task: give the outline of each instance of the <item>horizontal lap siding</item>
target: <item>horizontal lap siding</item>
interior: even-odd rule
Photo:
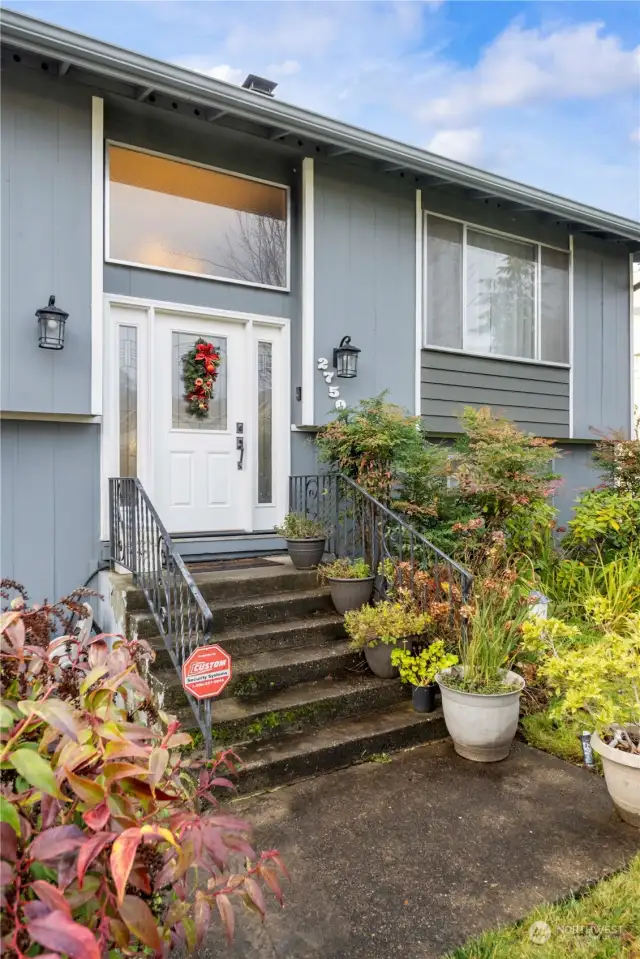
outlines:
[[[521,428],[544,436],[564,438],[569,436],[570,414],[570,377],[568,369],[429,350],[423,350],[422,357],[421,392],[423,425],[429,430],[439,432],[460,432],[457,416],[467,406],[488,406],[496,413],[515,421]]]

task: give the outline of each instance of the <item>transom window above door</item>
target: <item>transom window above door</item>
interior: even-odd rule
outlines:
[[[426,346],[509,358],[569,364],[570,297],[570,253],[536,243],[483,230],[459,221],[426,214],[424,232],[426,249],[425,294]]]
[[[289,281],[288,189],[283,186],[119,145],[108,144],[108,204],[106,254],[108,261],[173,272],[193,274],[227,281],[287,290]]]

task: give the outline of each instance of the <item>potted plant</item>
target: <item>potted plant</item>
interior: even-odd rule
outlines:
[[[351,639],[351,648],[364,651],[365,657],[372,672],[380,678],[395,678],[398,674],[398,667],[391,665],[391,654],[394,649],[401,648],[410,649],[413,637],[421,636],[432,622],[428,614],[418,612],[416,607],[407,602],[395,602],[387,600],[372,606],[364,606],[359,609],[350,611],[345,614],[345,628]]]
[[[491,582],[491,588],[480,588],[473,607],[466,609],[467,635],[460,648],[461,664],[442,669],[435,678],[440,688],[445,722],[457,753],[467,759],[482,762],[493,762],[507,758],[518,724],[521,692],[525,685],[523,678],[508,668],[519,641],[520,626],[529,613],[529,606],[521,600],[518,591],[509,584]]]
[[[361,558],[351,560],[347,558],[341,558],[319,568],[318,575],[322,582],[329,582],[332,600],[337,611],[343,614],[351,610],[357,609],[369,602],[373,589],[375,577],[371,573],[371,567]]]
[[[580,714],[591,718],[591,726],[596,728],[591,737],[592,748],[601,757],[606,784],[613,803],[622,819],[640,829],[640,614],[629,617],[633,622],[628,635],[608,634],[600,642],[587,646],[581,646],[558,653],[554,649],[548,660],[540,667],[539,672],[548,682],[559,697],[551,711],[552,717]]]
[[[435,695],[437,687],[434,680],[437,673],[457,664],[458,656],[446,652],[445,645],[442,640],[437,640],[416,652],[403,649],[394,649],[391,653],[391,662],[393,666],[398,667],[400,676],[402,682],[412,684],[412,700],[414,709],[419,712],[432,712],[435,708]]]
[[[324,553],[326,540],[326,529],[324,524],[319,520],[306,517],[302,514],[288,513],[281,526],[276,526],[275,531],[286,540],[288,553],[294,566],[299,569],[310,569],[316,567],[321,561]]]

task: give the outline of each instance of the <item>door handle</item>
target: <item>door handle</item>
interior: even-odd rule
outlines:
[[[237,470],[243,470],[244,448],[244,436],[236,436],[236,449],[240,451],[240,457],[237,463]]]

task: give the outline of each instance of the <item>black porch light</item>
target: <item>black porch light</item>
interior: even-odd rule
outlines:
[[[39,348],[59,350],[64,349],[65,323],[69,314],[55,306],[55,295],[50,295],[48,306],[37,310],[35,314],[38,318],[39,330]]]
[[[351,345],[351,340],[350,336],[344,336],[341,341],[339,347],[333,349],[333,365],[337,372],[337,376],[343,378],[353,378],[357,376],[358,354],[362,351],[358,348]]]

